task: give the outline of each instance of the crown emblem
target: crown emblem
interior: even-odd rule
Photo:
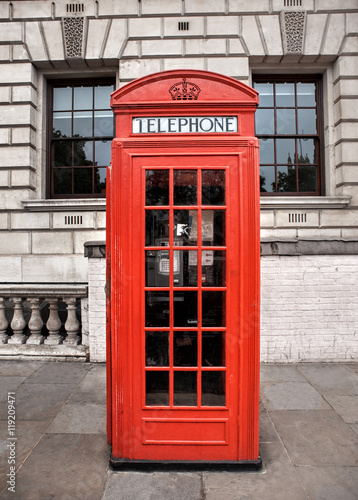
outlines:
[[[185,77],[183,81],[175,84],[170,87],[169,92],[171,95],[173,100],[197,100],[199,94],[201,90],[199,86],[191,82],[187,82]]]

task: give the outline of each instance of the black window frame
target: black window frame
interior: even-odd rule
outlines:
[[[255,84],[272,83],[275,90],[275,84],[292,83],[295,85],[295,107],[286,107],[288,108],[276,106],[276,94],[274,96],[273,106],[259,106],[259,109],[274,109],[275,131],[271,134],[255,134],[260,140],[267,139],[274,139],[274,149],[275,153],[274,164],[265,164],[260,162],[260,166],[274,166],[275,170],[275,184],[276,190],[278,185],[278,164],[276,150],[276,139],[294,139],[296,144],[294,164],[296,168],[296,191],[274,191],[264,192],[260,190],[261,197],[273,196],[277,197],[288,196],[321,196],[325,195],[325,178],[324,155],[324,135],[323,112],[323,88],[322,75],[303,75],[297,74],[291,75],[279,74],[255,74],[252,78],[254,88]],[[317,130],[316,134],[279,134],[276,132],[277,118],[277,109],[295,109],[296,131],[297,133],[297,109],[305,109],[305,106],[297,106],[297,83],[314,83],[316,87],[316,96]],[[311,163],[317,166],[317,189],[313,191],[299,191],[298,166],[301,165],[298,160],[298,150],[297,143],[303,139],[313,139],[315,143],[316,163]],[[260,189],[261,187],[261,173],[260,175]],[[312,109],[312,105],[306,107]],[[255,119],[255,130],[256,128],[256,117]]]
[[[110,141],[110,144],[115,136],[115,118],[113,112],[113,135],[96,136],[92,131],[92,136],[76,137],[71,133],[71,137],[65,137],[53,138],[53,131],[54,105],[53,99],[54,93],[54,88],[61,88],[72,87],[72,96],[75,87],[88,86],[94,87],[98,85],[105,86],[113,86],[113,90],[117,89],[115,77],[97,77],[99,78],[54,79],[48,80],[47,85],[48,92],[47,103],[47,146],[46,171],[47,175],[46,190],[46,195],[48,199],[79,199],[86,198],[90,199],[97,198],[105,199],[107,193],[95,193],[95,166],[93,157],[93,166],[85,166],[92,169],[92,193],[75,194],[74,189],[74,173],[73,171],[76,167],[72,162],[72,166],[62,168],[71,168],[72,174],[72,193],[55,194],[54,185],[54,172],[53,157],[53,152],[54,144],[59,141],[67,141],[73,143],[76,141]],[[73,123],[73,113],[75,112],[73,98],[72,98],[71,114],[72,113],[71,123]],[[96,111],[93,105],[91,110],[92,114]],[[102,168],[107,165],[101,165]]]

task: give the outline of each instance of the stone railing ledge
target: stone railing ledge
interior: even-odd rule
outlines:
[[[58,297],[67,298],[71,297],[80,298],[87,297],[88,293],[88,285],[85,283],[76,283],[72,284],[66,283],[45,283],[47,284],[39,283],[6,283],[4,284],[0,284],[0,296],[17,296],[25,298],[32,297],[44,297],[48,298],[53,297]]]

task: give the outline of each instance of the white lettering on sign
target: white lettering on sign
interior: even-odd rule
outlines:
[[[182,116],[178,117],[134,117],[132,120],[132,132],[135,134],[162,133],[229,133],[238,132],[238,121],[237,116],[185,116],[187,117]]]

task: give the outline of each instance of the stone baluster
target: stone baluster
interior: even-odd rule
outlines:
[[[12,320],[10,324],[13,331],[13,335],[8,339],[8,344],[24,344],[26,341],[26,335],[23,334],[23,331],[26,325],[26,321],[25,321],[23,313],[22,302],[23,302],[21,297],[15,297],[11,299],[14,304],[14,312]]]
[[[6,344],[8,340],[7,329],[9,323],[5,315],[5,299],[2,297],[0,297],[0,344]]]
[[[80,325],[76,315],[77,305],[77,298],[69,298],[66,300],[67,304],[67,309],[68,313],[67,315],[67,319],[65,323],[65,329],[67,333],[67,337],[64,341],[64,344],[71,345],[78,345],[80,342],[80,338],[78,334]]]
[[[48,298],[50,312],[48,320],[46,324],[47,328],[49,331],[49,335],[44,341],[45,344],[54,345],[58,345],[62,343],[63,337],[59,333],[61,326],[61,322],[58,314],[59,304],[59,298]]]
[[[39,345],[44,342],[44,338],[42,334],[43,321],[40,315],[40,306],[41,302],[39,298],[30,298],[29,301],[31,305],[31,316],[28,325],[30,332],[30,336],[26,344]]]

